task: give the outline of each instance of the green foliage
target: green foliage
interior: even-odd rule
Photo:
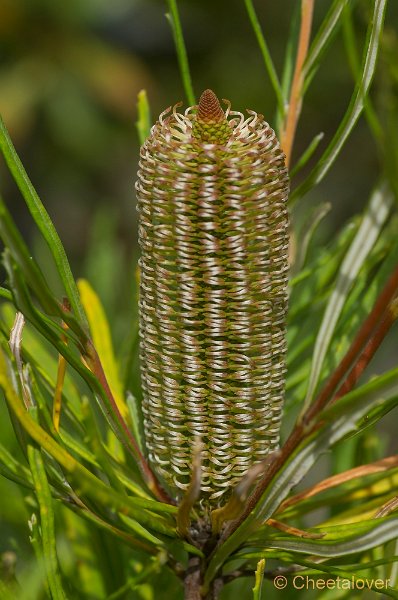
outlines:
[[[190,106],[195,104],[195,95],[193,89],[192,82],[186,49],[181,25],[178,8],[176,0],[167,0],[168,7],[170,12],[166,14],[166,16],[170,23],[172,30],[176,48],[182,79],[187,100]]]
[[[286,98],[284,98],[282,90],[268,46],[264,36],[253,5],[252,0],[244,0],[247,11],[260,49],[262,54],[264,63],[274,91],[277,102],[278,110],[281,120],[284,116],[285,112],[285,106]]]
[[[375,71],[382,30],[387,4],[387,0],[379,0],[374,3],[374,12],[369,24],[363,57],[362,67],[359,73],[355,88],[350,103],[344,116],[332,140],[305,181],[300,184],[293,192],[290,198],[291,203],[305,194],[315,185],[319,184],[331,167],[341,151],[347,139],[355,125],[363,110],[365,105],[365,100],[369,90]],[[323,44],[327,44],[327,35],[323,39]]]
[[[202,565],[201,593],[206,594],[223,582],[221,597],[273,598],[281,594],[270,583],[277,573],[286,573],[289,585],[283,592],[287,597],[308,596],[291,586],[292,573],[314,577],[358,579],[367,576],[391,581],[380,593],[397,599],[396,575],[398,520],[393,499],[398,493],[398,464],[395,456],[382,458],[379,428],[398,404],[398,369],[380,366],[373,378],[366,374],[338,398],[338,390],[352,369],[364,372],[366,352],[373,353],[397,315],[398,282],[387,298],[386,291],[398,264],[396,167],[391,157],[398,156],[398,140],[388,125],[397,120],[393,105],[386,123],[376,97],[368,98],[381,56],[384,66],[379,95],[382,99],[398,81],[391,45],[383,29],[388,0],[333,1],[313,33],[298,87],[297,122],[304,96],[309,96],[334,40],[341,34],[356,84],[349,105],[325,149],[318,155],[323,134],[309,131],[310,144],[295,160],[292,175],[292,254],[285,415],[281,438],[286,442],[257,477],[243,481],[236,512],[204,548],[178,533],[179,511],[148,467],[142,421],[136,310],[127,321],[118,322],[117,295],[101,289],[101,269],[107,282],[119,272],[135,304],[138,282],[134,270],[107,263],[107,259],[124,262],[112,234],[102,235],[111,220],[104,212],[87,264],[95,281],[75,280],[59,234],[16,153],[4,123],[0,122],[0,146],[7,166],[55,266],[57,282],[42,268],[4,201],[0,197],[0,231],[6,280],[0,291],[0,384],[4,394],[1,400],[0,490],[4,497],[15,497],[15,506],[0,499],[1,534],[0,597],[5,599],[32,600],[39,598],[147,599],[182,598],[187,563]],[[310,207],[311,195],[338,159],[362,112],[380,154],[380,168],[368,201],[361,200],[362,212],[354,217],[333,237],[325,234],[324,218],[331,206],[315,195],[318,205]],[[244,0],[243,5],[256,38],[274,94],[278,129],[283,135],[292,98],[296,56],[307,0],[297,4],[291,23],[281,75],[274,62],[259,12],[252,1]],[[196,103],[177,1],[167,0],[184,90],[190,105]],[[322,401],[322,391],[376,305],[379,319],[368,327],[366,340],[327,398]],[[326,451],[337,479],[329,478],[295,496],[297,487]],[[142,144],[152,125],[147,95],[143,89],[138,96],[137,131]],[[362,61],[358,58],[355,17],[366,13],[368,23]],[[51,416],[56,391],[61,393],[61,419],[59,429]],[[65,381],[59,382],[61,364],[67,364]],[[20,562],[15,570],[14,553]],[[15,547],[6,545],[15,537]]]

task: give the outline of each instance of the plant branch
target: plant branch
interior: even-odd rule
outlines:
[[[287,166],[289,166],[291,158],[292,150],[297,126],[301,110],[304,79],[303,67],[308,52],[312,23],[314,4],[314,0],[302,0],[301,5],[301,22],[296,61],[291,90],[289,104],[284,128],[281,137],[281,145],[285,153]]]
[[[201,594],[200,590],[201,582],[201,571],[200,573],[201,566],[201,562],[199,557],[194,556],[189,559],[188,566],[184,579],[184,588],[185,594],[184,596],[185,600],[201,600]]]

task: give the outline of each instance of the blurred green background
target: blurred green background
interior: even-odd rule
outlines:
[[[185,99],[178,68],[171,30],[165,16],[167,5],[161,0],[0,0],[0,111],[33,183],[56,225],[77,277],[86,276],[99,294],[112,321],[116,348],[120,349],[126,335],[126,323],[136,315],[135,273],[138,252],[134,184],[140,146],[135,129],[137,92],[146,88],[154,118],[168,106]],[[209,86],[221,97],[230,99],[235,110],[253,109],[263,114],[273,126],[276,102],[242,0],[180,0],[179,5],[196,95]],[[319,233],[325,241],[350,217],[363,207],[380,173],[380,158],[366,122],[362,117],[332,171],[305,201],[304,206],[329,201],[333,207]],[[342,118],[353,90],[353,77],[346,56],[342,36],[338,35],[332,44],[306,97],[293,155],[293,164],[315,135],[322,131],[325,135],[319,149],[326,147]],[[388,127],[390,115],[398,112],[398,43],[396,29],[398,21],[398,2],[392,0],[389,7],[379,66],[370,96],[382,120]],[[27,521],[30,516],[18,487],[0,477],[0,568],[7,569],[5,551],[17,551],[21,568],[32,568],[24,559],[31,552],[27,535]],[[294,12],[299,6],[298,0],[259,1],[255,5],[278,72],[282,69],[286,41]],[[14,183],[0,162],[1,191],[36,256],[51,280],[51,266],[46,249],[40,241]],[[355,24],[358,47],[362,48],[369,14],[369,1],[359,1],[355,3]],[[9,447],[14,436],[2,402],[0,408],[0,433],[4,446]],[[317,0],[314,22],[315,30],[331,4],[331,0]],[[55,274],[50,285],[58,286]]]
[[[121,290],[98,272],[98,238],[106,237],[113,226],[116,230],[119,254],[130,257],[136,244],[134,182],[138,153],[138,142],[135,130],[137,92],[143,88],[147,89],[153,116],[157,116],[164,108],[184,98],[170,27],[165,17],[167,6],[163,0],[71,0],[0,0],[0,111],[31,177],[57,226],[77,275],[89,273],[98,285],[107,308],[113,309],[116,297],[119,306]],[[251,108],[263,114],[274,125],[275,101],[242,1],[182,0],[179,4],[190,60],[196,95],[210,86],[222,97],[229,98],[236,110]],[[332,44],[306,98],[294,153],[296,158],[318,132],[326,133],[319,150],[327,145],[343,115],[353,89],[353,81],[340,34]],[[363,205],[379,171],[377,153],[365,121],[361,119],[333,171],[313,194],[313,202],[329,201],[334,205],[329,220],[331,226],[340,224]],[[256,2],[255,5],[279,73],[282,69],[286,41],[292,17],[299,4],[296,0],[282,0],[278,2]],[[386,72],[394,67],[388,56],[398,52],[395,25],[398,21],[398,2],[391,2],[388,10],[384,48],[371,96],[382,111],[393,96],[385,88]],[[14,185],[2,171],[2,190],[29,239],[35,237]],[[355,22],[359,46],[363,42],[370,4],[356,1]],[[331,1],[316,1],[314,29],[318,26]]]

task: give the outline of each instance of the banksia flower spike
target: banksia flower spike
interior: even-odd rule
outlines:
[[[140,344],[146,441],[152,467],[175,498],[179,499],[190,484],[192,452],[199,437],[201,441],[201,506],[204,513],[223,504],[232,487],[253,464],[260,461],[277,448],[284,391],[285,369],[288,256],[288,218],[287,214],[288,178],[283,155],[274,132],[261,115],[249,110],[247,116],[231,110],[229,103],[225,112],[212,90],[205,90],[198,106],[190,107],[182,114],[175,107],[162,113],[142,148],[137,185],[141,255],[140,322]]]

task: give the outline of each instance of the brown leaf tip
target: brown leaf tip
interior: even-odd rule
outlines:
[[[201,95],[198,107],[197,118],[200,121],[206,121],[219,122],[224,120],[225,116],[224,112],[221,107],[220,103],[217,97],[213,91],[207,88]]]

